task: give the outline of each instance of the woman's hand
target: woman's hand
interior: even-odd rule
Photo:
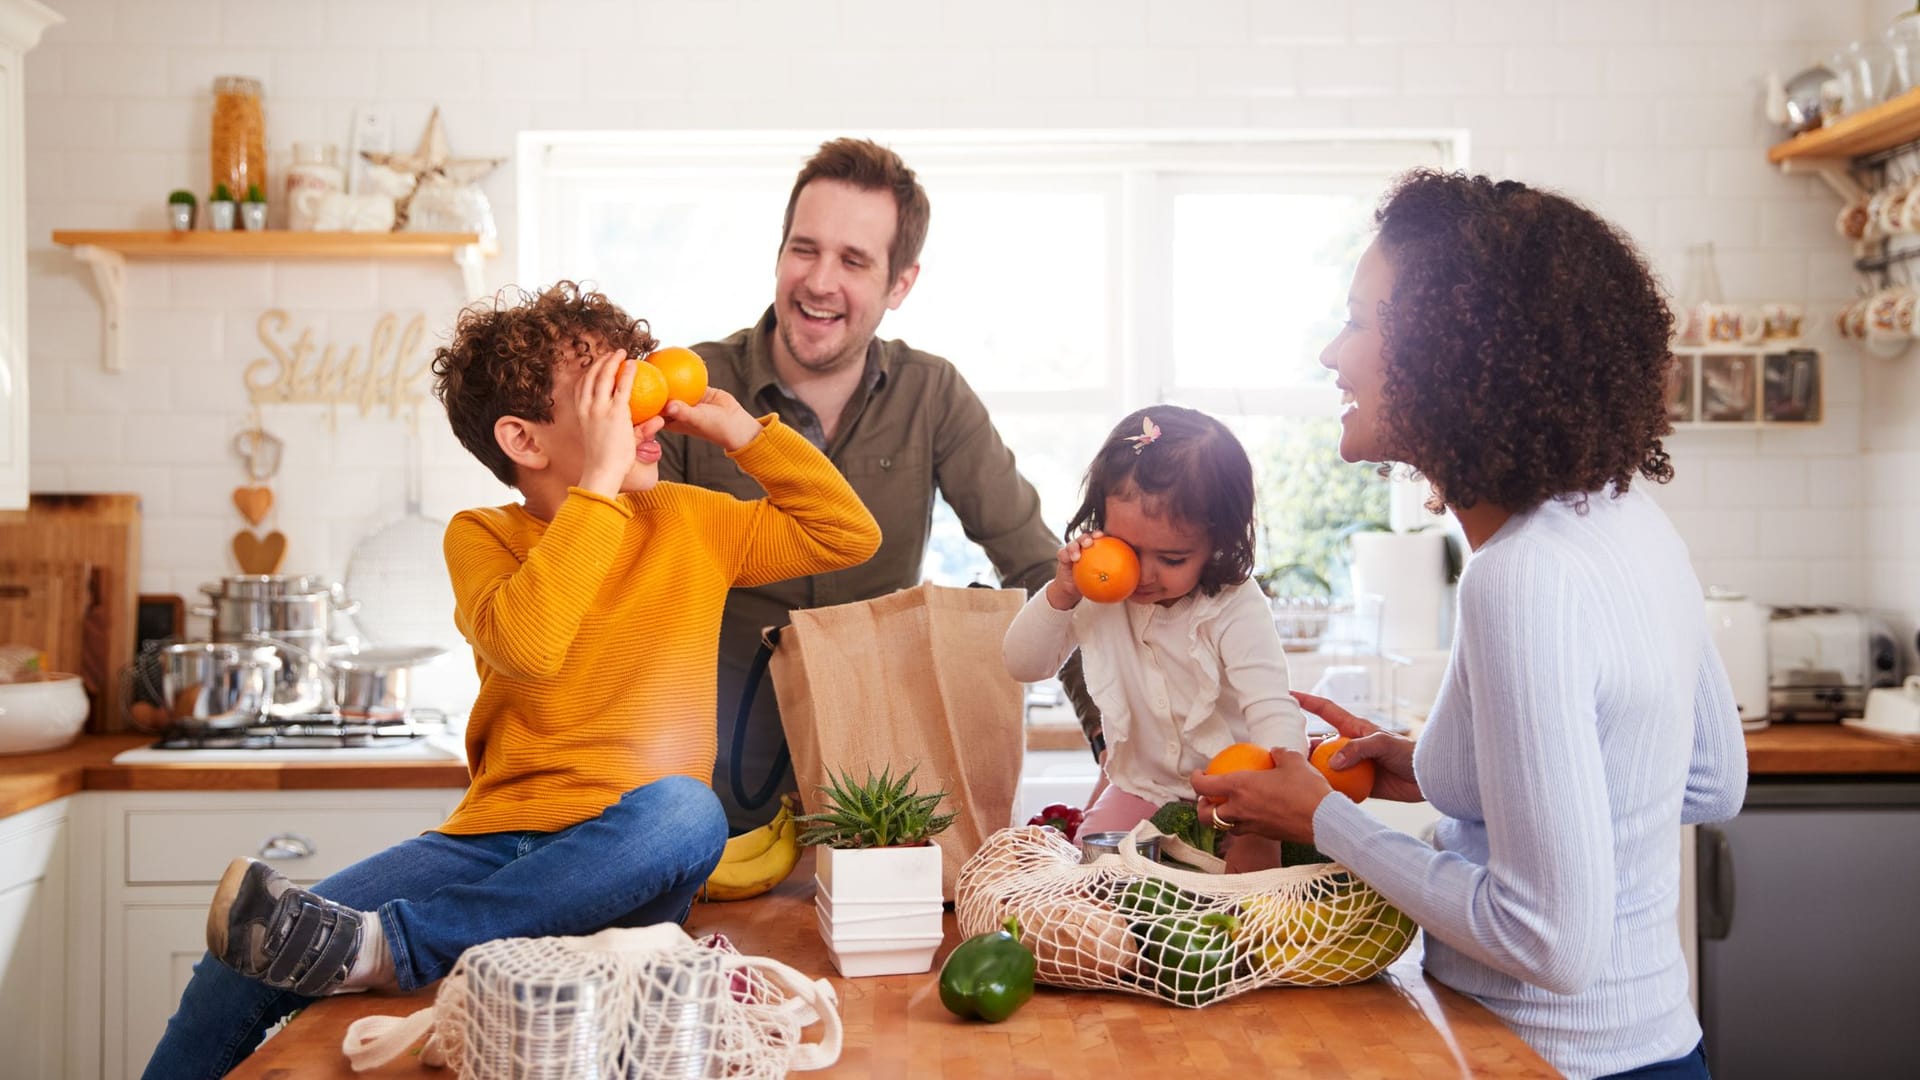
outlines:
[[[666,430],[696,437],[714,443],[730,453],[741,449],[758,436],[763,428],[738,402],[729,392],[710,386],[699,403],[692,405],[676,400],[669,400],[661,412],[667,421]]]
[[[1199,798],[1196,807],[1201,822],[1227,828],[1236,835],[1249,834],[1275,839],[1311,843],[1313,839],[1313,815],[1322,800],[1333,792],[1325,777],[1299,752],[1282,748],[1273,748],[1274,770],[1250,770],[1212,775],[1196,769],[1190,779]]]
[[[1079,560],[1084,549],[1091,546],[1094,540],[1103,535],[1099,530],[1092,530],[1067,542],[1057,553],[1056,575],[1046,588],[1047,597],[1050,605],[1057,610],[1070,610],[1080,602],[1082,595],[1074,579],[1074,565]]]
[[[623,349],[594,355],[574,385],[576,414],[579,418],[583,454],[582,473],[576,482],[581,488],[610,496],[618,493],[622,480],[633,465],[640,434],[631,421],[628,403],[635,365]]]
[[[1297,691],[1293,694],[1304,710],[1324,720],[1352,742],[1335,753],[1329,763],[1336,769],[1349,767],[1360,760],[1373,760],[1376,768],[1372,797],[1401,802],[1425,801],[1413,769],[1414,742],[1406,737],[1387,732],[1325,698]]]

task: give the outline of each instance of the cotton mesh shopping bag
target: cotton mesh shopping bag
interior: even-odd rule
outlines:
[[[1025,601],[1023,591],[922,585],[862,602],[792,612],[792,623],[781,631],[770,665],[796,781],[806,810],[817,813],[828,770],[851,771],[857,780],[890,768],[895,775],[915,767],[914,784],[920,791],[946,790],[948,799],[941,809],[957,814],[952,826],[934,839],[943,851],[943,895],[952,898],[960,867],[991,835],[1011,822],[1024,751],[1023,687],[1006,673],[1001,651],[1005,631]]]
[[[1136,849],[1141,840],[1157,837],[1172,857],[1217,869],[1220,863],[1141,822],[1115,853],[1083,865],[1080,851],[1053,828],[1031,825],[1006,829],[992,836],[962,868],[956,901],[957,926],[963,937],[998,929],[1009,915],[1017,919],[1019,938],[1037,957],[1036,981],[1057,986],[1121,990],[1196,1008],[1266,985],[1331,986],[1357,982],[1383,971],[1407,949],[1416,928],[1410,919],[1337,863],[1323,863],[1236,874],[1186,870],[1149,860]]]
[[[354,1021],[342,1047],[356,1073],[388,1063],[428,1036],[418,1058],[423,1065],[451,1067],[462,1080],[679,1080],[696,1077],[771,1079],[831,1065],[839,1058],[842,1030],[834,990],[826,980],[813,980],[775,960],[743,956],[718,936],[697,943],[675,924],[665,923],[647,927],[610,929],[588,937],[506,938],[467,949],[441,984],[432,1006],[405,1017],[371,1016]],[[818,1023],[820,1039],[802,1042],[803,1031]]]

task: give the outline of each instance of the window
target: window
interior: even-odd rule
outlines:
[[[989,407],[1057,533],[1077,506],[1080,476],[1114,421],[1138,406],[1167,400],[1206,410],[1226,419],[1247,444],[1260,489],[1264,569],[1301,562],[1337,588],[1338,529],[1360,518],[1385,518],[1386,485],[1369,467],[1343,465],[1336,453],[1338,396],[1317,356],[1342,322],[1350,272],[1370,234],[1372,210],[1389,177],[1411,166],[1457,167],[1464,141],[1453,133],[1364,136],[1261,133],[917,132],[873,136],[898,150],[919,174],[933,202],[932,224],[916,289],[880,331],[952,359]],[[783,210],[794,173],[827,133],[543,133],[520,136],[520,277],[525,283],[571,278],[593,281],[670,343],[690,343],[725,336],[756,319],[769,302]],[[928,577],[951,583],[990,579],[991,569],[948,511],[941,513],[927,558]]]

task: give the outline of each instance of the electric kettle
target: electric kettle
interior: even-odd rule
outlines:
[[[1743,727],[1749,731],[1766,727],[1769,708],[1768,609],[1748,599],[1744,593],[1716,586],[1706,588],[1705,607],[1710,636],[1727,672]]]

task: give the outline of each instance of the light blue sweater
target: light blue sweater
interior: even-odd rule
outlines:
[[[1594,493],[1584,514],[1557,500],[1512,518],[1473,555],[1460,581],[1458,626],[1448,671],[1414,756],[1416,775],[1429,802],[1443,814],[1430,845],[1380,824],[1346,798],[1331,795],[1315,811],[1316,846],[1357,873],[1426,929],[1426,971],[1485,1004],[1556,1068],[1578,1080],[1682,1056],[1701,1038],[1676,924],[1682,823],[1723,820],[1739,811],[1747,781],[1744,743],[1727,676],[1707,633],[1701,590],[1680,537],[1649,496],[1637,488],[1622,497]]]

